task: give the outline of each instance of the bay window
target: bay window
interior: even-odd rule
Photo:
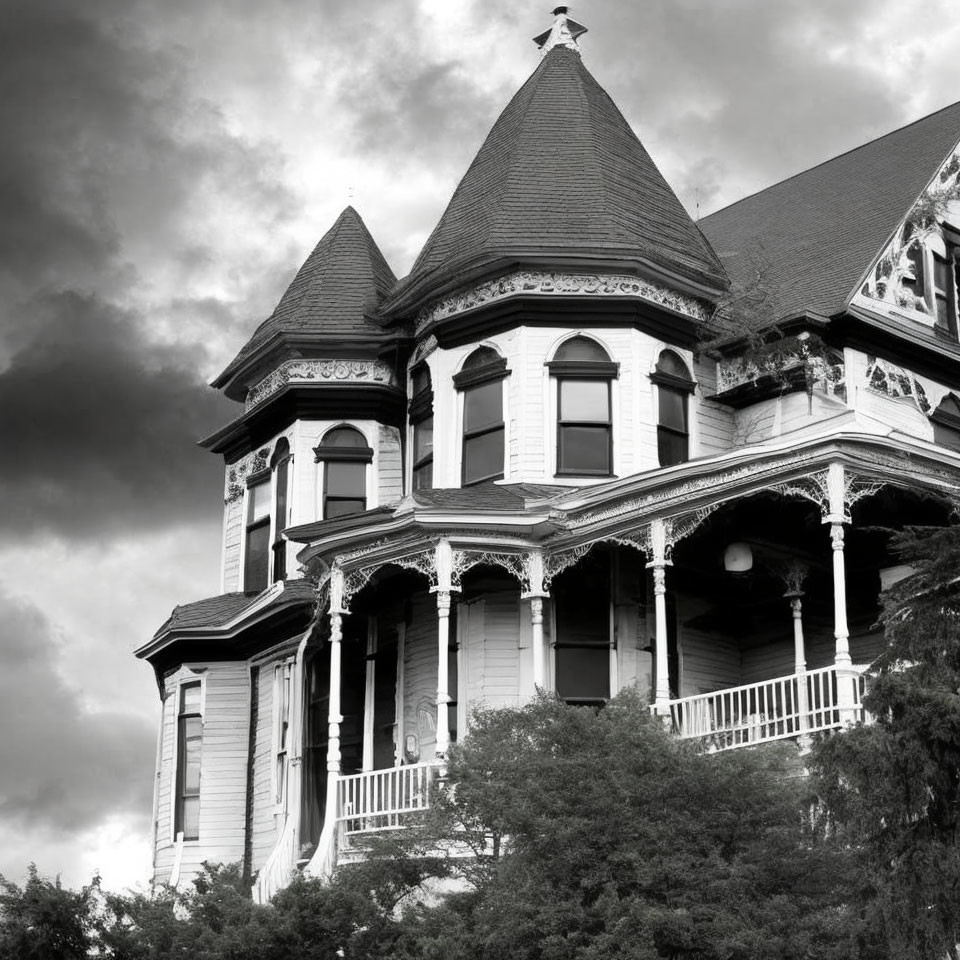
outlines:
[[[270,508],[271,492],[270,475],[268,471],[250,478],[247,490],[244,565],[244,591],[249,592],[260,592],[268,585],[271,521]]]
[[[619,365],[611,361],[606,351],[594,340],[580,335],[566,341],[557,349],[553,360],[546,364],[551,375],[557,382],[557,448],[556,474],[560,476],[613,476],[612,382],[618,375]]]
[[[651,379],[657,386],[657,397],[658,417],[657,423],[658,455],[660,466],[665,467],[689,460],[689,421],[688,398],[696,387],[683,360],[674,351],[664,350],[660,355]]]
[[[411,400],[409,406],[409,418],[412,429],[412,490],[432,488],[433,482],[433,394],[429,370],[425,364],[421,364],[411,372]]]
[[[502,478],[504,473],[505,428],[503,414],[503,380],[511,373],[506,367],[506,361],[490,348],[481,346],[466,359],[461,372],[454,377],[454,385],[463,395],[462,483],[465,485]]]
[[[369,447],[363,434],[355,428],[341,425],[328,431],[314,450],[316,462],[323,465],[322,517],[326,520],[365,511],[367,507],[366,485],[367,467],[373,460],[373,450]]]
[[[273,558],[273,582],[285,579],[286,573],[286,542],[281,535],[287,521],[288,483],[290,452],[288,440],[282,438],[277,443],[271,463],[273,469],[275,482],[275,496]]]

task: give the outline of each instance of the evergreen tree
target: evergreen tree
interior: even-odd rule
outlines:
[[[871,672],[865,706],[873,722],[823,741],[815,749],[812,765],[820,780],[823,824],[858,851],[857,883],[851,890],[852,903],[860,909],[873,938],[861,942],[861,956],[884,956],[877,943],[901,960],[939,960],[960,957],[960,851],[957,832],[960,813],[960,528],[913,527],[895,535],[891,547],[914,572],[887,592],[881,614],[888,645]]]

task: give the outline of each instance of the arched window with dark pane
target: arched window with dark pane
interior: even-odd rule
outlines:
[[[612,381],[618,377],[619,365],[612,361],[602,346],[588,337],[578,336],[565,341],[546,365],[557,384],[557,461],[556,474],[560,476],[613,476]]]
[[[462,481],[463,485],[498,479],[504,477],[504,454],[505,434],[503,408],[503,381],[510,373],[506,366],[506,360],[489,347],[480,347],[467,358],[461,370],[454,378],[454,385],[463,397]]]
[[[363,434],[355,428],[347,426],[339,426],[328,431],[314,450],[316,461],[323,465],[323,494],[322,507],[323,519],[327,520],[365,511],[367,502],[366,483],[368,465],[372,462],[373,452]]]
[[[275,492],[273,559],[273,582],[283,580],[286,576],[286,542],[281,534],[287,523],[290,452],[289,442],[282,437],[277,443],[271,462],[271,468],[274,474]]]
[[[657,428],[659,464],[664,467],[683,462],[689,459],[689,398],[696,386],[685,363],[677,354],[665,349],[660,355],[651,379],[657,386],[658,423]]]
[[[934,442],[939,445],[955,451],[960,451],[960,402],[954,394],[950,393],[946,395],[930,417],[933,426]]]
[[[409,419],[412,431],[412,490],[427,489],[433,487],[433,394],[429,368],[424,364],[420,364],[411,370],[411,399],[409,405]]]

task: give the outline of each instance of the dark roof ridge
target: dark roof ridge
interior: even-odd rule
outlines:
[[[939,114],[960,106],[960,99],[893,129],[879,136],[842,151],[813,165],[758,189],[700,218],[696,223],[700,223],[751,199],[759,195],[807,174],[824,166],[895,135],[903,132],[914,126],[931,119]],[[944,157],[944,161],[950,156],[949,152]],[[960,144],[960,136],[954,149]]]

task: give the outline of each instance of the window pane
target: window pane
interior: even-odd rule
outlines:
[[[289,461],[285,459],[278,464],[276,471],[276,516],[278,533],[284,526],[286,522],[287,504],[288,470]]]
[[[248,592],[263,590],[267,585],[269,540],[270,526],[268,522],[247,530],[247,536],[244,575],[244,590]]]
[[[588,427],[561,425],[560,430],[559,470],[564,472],[609,474],[611,470],[610,457],[610,428],[606,426]]]
[[[688,436],[676,433],[664,428],[658,428],[658,451],[660,466],[668,466],[686,461],[688,457]]]
[[[950,281],[950,275],[949,264],[947,260],[937,254],[933,254],[934,274],[934,284],[937,290],[945,292]]]
[[[584,647],[565,648],[561,647],[556,648],[557,692],[561,698],[575,700],[580,699],[609,698],[609,646]]]
[[[949,330],[951,325],[951,320],[947,298],[943,295],[937,294],[935,298],[936,306],[936,324]]]
[[[433,445],[433,418],[429,417],[414,426],[414,462],[418,462],[432,453]]]
[[[597,342],[585,337],[574,337],[561,345],[556,352],[554,359],[560,361],[578,361],[609,362],[609,357],[606,352]]]
[[[432,459],[415,468],[413,472],[413,489],[415,490],[432,488]]]
[[[181,821],[180,825],[185,839],[197,839],[199,836],[199,812],[200,800],[199,796],[183,798],[181,801]]]
[[[502,396],[502,382],[499,380],[470,388],[464,392],[464,432],[469,433],[502,422],[503,413]]]
[[[332,519],[338,517],[345,516],[365,511],[366,507],[365,499],[350,498],[336,499],[328,499],[325,501],[324,519]]]
[[[665,351],[660,354],[656,367],[657,372],[678,378],[684,380],[690,380],[690,374],[686,366],[679,356],[670,351]]]
[[[365,496],[366,465],[364,463],[347,461],[326,461],[325,466],[325,491],[328,496],[343,496],[352,497]]]
[[[685,433],[687,429],[686,404],[686,394],[672,389],[660,386],[658,391],[659,395],[659,422],[661,426],[667,426]]]
[[[610,421],[609,408],[609,383],[605,380],[574,380],[562,379],[560,383],[560,419],[566,421],[589,421],[606,423]]]
[[[466,439],[464,443],[464,483],[502,475],[504,458],[504,432],[502,428],[476,437]]]
[[[477,369],[491,363],[493,363],[501,359],[499,354],[490,347],[480,347],[471,354],[466,360],[463,365],[462,370],[466,370]]]
[[[181,686],[181,697],[180,714],[200,713],[201,700],[201,687],[199,683],[195,683]]]
[[[187,737],[184,743],[183,794],[197,794],[200,788],[201,748],[201,741],[199,737]]]
[[[333,428],[325,434],[321,441],[321,445],[325,445],[343,447],[366,447],[367,443],[365,437],[358,430],[349,427]]]
[[[270,509],[270,486],[269,482],[263,482],[251,486],[248,491],[248,522],[253,522],[269,515]]]

